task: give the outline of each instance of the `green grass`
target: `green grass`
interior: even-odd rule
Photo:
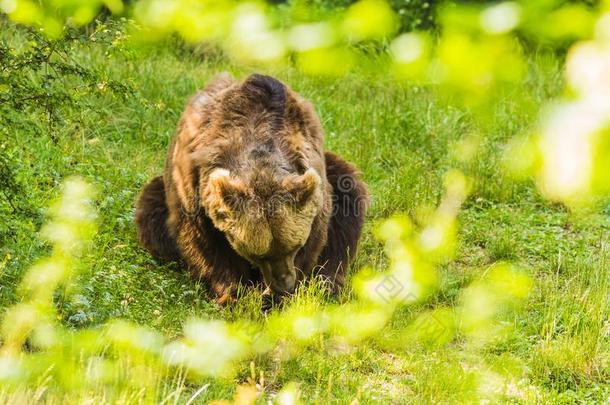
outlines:
[[[515,183],[504,172],[500,157],[505,140],[534,126],[538,111],[523,108],[523,101],[506,97],[493,112],[491,124],[485,127],[478,156],[464,164],[455,146],[478,129],[472,115],[441,100],[435,90],[397,83],[388,78],[356,73],[337,79],[308,78],[291,68],[266,69],[315,104],[326,132],[326,147],[360,167],[373,200],[355,269],[368,264],[380,270],[387,264],[381,245],[370,232],[377,221],[401,211],[416,219],[439,202],[444,172],[458,166],[475,178],[475,187],[460,215],[459,245],[455,260],[441,267],[440,287],[426,303],[397,312],[381,338],[356,348],[331,347],[323,342],[282,363],[268,356],[256,360],[255,371],[264,373],[267,398],[291,380],[298,382],[305,402],[329,403],[370,402],[474,402],[489,384],[480,384],[481,369],[490,375],[510,370],[517,378],[504,399],[509,402],[604,402],[610,394],[610,305],[610,214],[599,209],[583,217],[572,214],[561,206],[544,202],[531,183]],[[215,74],[226,69],[241,77],[253,70],[161,49],[126,58],[107,59],[100,50],[78,55],[84,65],[94,65],[116,80],[132,83],[138,93],[122,101],[107,94],[87,98],[80,107],[61,111],[63,122],[35,136],[26,131],[10,134],[18,154],[23,197],[35,214],[8,216],[13,231],[4,235],[0,249],[0,311],[20,300],[17,285],[25,269],[49,250],[37,233],[50,200],[58,195],[58,186],[66,176],[80,174],[97,189],[98,233],[83,260],[78,290],[57,297],[63,323],[74,328],[99,325],[111,318],[123,318],[152,327],[170,337],[180,336],[183,322],[191,317],[230,319],[261,317],[259,293],[250,291],[239,305],[222,309],[213,304],[202,287],[173,265],[160,266],[136,243],[133,206],[142,187],[152,177],[162,172],[168,144],[187,98]],[[511,327],[506,339],[485,348],[481,357],[459,339],[444,347],[410,346],[396,331],[427,309],[456,304],[460,290],[499,261],[511,261],[523,267],[534,280],[534,290],[523,307],[510,313],[506,321]],[[537,71],[534,56],[532,76],[524,89],[530,104],[539,106],[560,90],[557,71]],[[197,400],[232,399],[236,383],[244,383],[250,374],[249,364],[243,364],[233,378],[213,381]],[[199,386],[169,381],[169,389],[185,401]]]

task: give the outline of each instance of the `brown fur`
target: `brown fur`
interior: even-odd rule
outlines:
[[[365,184],[360,179],[356,168],[332,152],[326,152],[325,156],[327,180],[332,186],[332,200],[333,208],[328,229],[327,242],[318,259],[319,268],[318,273],[329,280],[335,291],[343,286],[348,266],[356,256],[359,241],[361,234],[368,205],[368,192]]]
[[[330,280],[335,287],[342,286],[349,261],[355,256],[365,213],[367,193],[354,168],[336,155],[324,151],[321,125],[311,105],[278,81],[267,76],[253,75],[240,83],[223,74],[193,97],[185,109],[169,151],[164,176],[155,178],[145,187],[138,203],[136,218],[139,240],[159,260],[182,260],[193,274],[206,282],[221,304],[230,298],[239,283],[261,280],[261,271],[266,284],[276,292],[291,292],[295,283],[315,272]]]

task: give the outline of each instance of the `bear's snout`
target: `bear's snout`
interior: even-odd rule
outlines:
[[[296,279],[293,274],[284,274],[280,276],[279,276],[277,281],[276,279],[276,281],[278,293],[291,293],[294,291],[295,283]]]
[[[295,291],[294,290],[296,285],[296,273],[294,265],[294,255],[289,255],[287,256],[263,261],[260,265],[266,285],[276,294],[289,294]]]

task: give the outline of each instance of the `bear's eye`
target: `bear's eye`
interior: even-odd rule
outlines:
[[[223,221],[227,219],[228,217],[228,213],[225,211],[216,211],[216,220],[221,221]]]

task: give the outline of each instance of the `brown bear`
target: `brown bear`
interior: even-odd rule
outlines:
[[[254,74],[239,83],[226,74],[221,74],[190,100],[181,118],[168,155],[164,175],[154,178],[144,189],[137,204],[136,221],[139,241],[157,260],[182,262],[192,274],[204,280],[221,304],[233,297],[238,283],[263,283],[277,296],[293,292],[298,282],[313,274],[323,276],[335,292],[343,285],[348,265],[355,256],[367,206],[367,190],[354,167],[333,153],[324,151],[324,137],[320,122],[311,104],[279,81],[269,76]]]

